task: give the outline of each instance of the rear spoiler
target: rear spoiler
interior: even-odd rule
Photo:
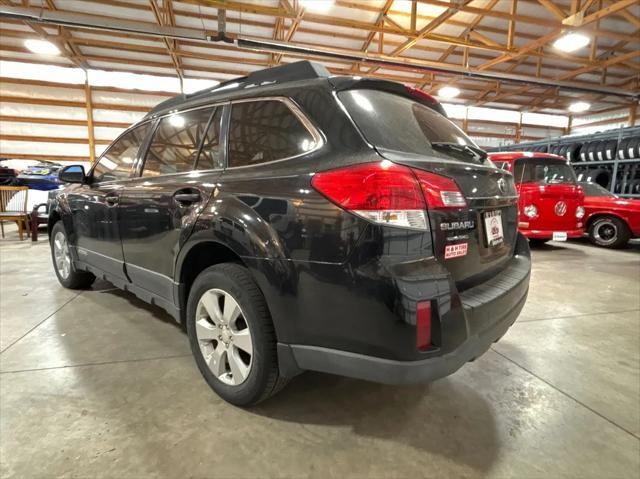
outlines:
[[[337,91],[343,91],[355,89],[365,89],[378,90],[402,96],[418,102],[426,106],[448,118],[447,114],[438,100],[434,97],[421,89],[404,85],[400,83],[377,79],[353,77],[331,77],[329,81]]]

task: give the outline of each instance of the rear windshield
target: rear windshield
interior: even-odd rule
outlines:
[[[569,165],[562,161],[549,158],[523,158],[515,161],[513,172],[515,182],[520,183],[533,182],[549,184],[554,184],[567,183],[576,184],[576,179],[575,174],[573,170]]]
[[[452,122],[432,109],[408,98],[382,91],[366,89],[357,89],[339,92],[338,96],[369,143],[384,149],[434,156],[443,156],[467,161],[467,155],[454,154],[456,150],[434,149],[431,143],[444,143],[479,148],[468,136]]]

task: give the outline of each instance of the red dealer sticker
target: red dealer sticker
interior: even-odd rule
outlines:
[[[445,250],[445,259],[449,259],[464,256],[467,254],[467,250],[468,244],[466,243],[457,243],[459,244],[446,245]]]

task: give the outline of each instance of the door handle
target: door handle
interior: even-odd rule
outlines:
[[[108,207],[109,206],[115,206],[118,204],[119,198],[118,196],[105,196],[105,201]]]
[[[199,202],[201,198],[200,193],[177,193],[173,196],[176,202],[183,206],[187,206],[194,203]]]

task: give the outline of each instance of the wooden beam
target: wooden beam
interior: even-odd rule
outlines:
[[[590,65],[565,73],[556,77],[557,80],[566,80],[585,73],[606,68],[621,62],[623,62],[640,56],[640,50],[627,53],[627,54],[615,56],[603,61],[596,62]]]
[[[513,17],[509,22],[507,34],[507,49],[509,50],[513,49],[514,44],[515,30],[516,23],[515,18],[517,11],[517,0],[511,0],[510,13]]]
[[[491,61],[485,63],[479,66],[479,70],[486,70],[506,61],[508,61],[530,52],[553,41],[563,33],[563,29],[560,28],[537,39],[531,42],[519,49],[514,53],[509,53],[502,55]],[[620,0],[615,4],[607,7],[585,17],[580,22],[580,26],[586,25],[594,22],[606,16],[628,7],[637,2],[637,0]],[[567,18],[575,17],[574,15]]]
[[[3,134],[2,139],[8,141],[33,142],[37,142],[71,144],[87,144],[87,138],[68,137],[52,136],[54,137],[44,136],[22,135],[17,135]],[[94,140],[96,144],[105,145],[109,145],[112,140]]]
[[[91,88],[87,80],[85,84],[86,116],[87,114],[87,126],[89,146],[89,150],[90,160],[92,164],[95,163],[96,158],[95,155],[95,143],[93,115],[93,105]]]
[[[80,120],[57,118],[28,117],[22,116],[4,115],[0,115],[0,122],[34,123],[35,124],[60,125],[69,126],[87,126],[88,124],[87,120]],[[94,121],[93,124],[96,127],[105,127],[123,129],[130,127],[130,123],[118,122]]]
[[[177,52],[178,45],[176,40],[170,40],[167,38],[163,37],[163,41],[166,47],[167,52],[172,62],[182,87],[184,75],[181,65],[181,61]],[[168,15],[163,15],[161,10],[155,0],[148,0],[150,6],[158,25],[163,26],[168,25]]]
[[[53,106],[83,108],[87,107],[85,102],[67,100],[34,98],[17,96],[3,95],[0,96],[0,100],[4,102],[11,103],[29,104]],[[147,106],[129,105],[105,103],[93,103],[93,109],[100,109],[120,111],[147,112],[152,108]]]
[[[567,16],[563,9],[552,0],[538,0],[538,2],[546,8],[550,12],[554,15],[561,20],[564,20]]]
[[[3,156],[4,155],[13,159],[40,160],[44,160],[58,162],[86,162],[90,160],[86,157],[78,156],[52,155],[46,154],[35,154],[19,153],[3,152]]]
[[[635,126],[636,122],[637,115],[638,103],[634,103],[630,106],[629,113],[629,126]]]

